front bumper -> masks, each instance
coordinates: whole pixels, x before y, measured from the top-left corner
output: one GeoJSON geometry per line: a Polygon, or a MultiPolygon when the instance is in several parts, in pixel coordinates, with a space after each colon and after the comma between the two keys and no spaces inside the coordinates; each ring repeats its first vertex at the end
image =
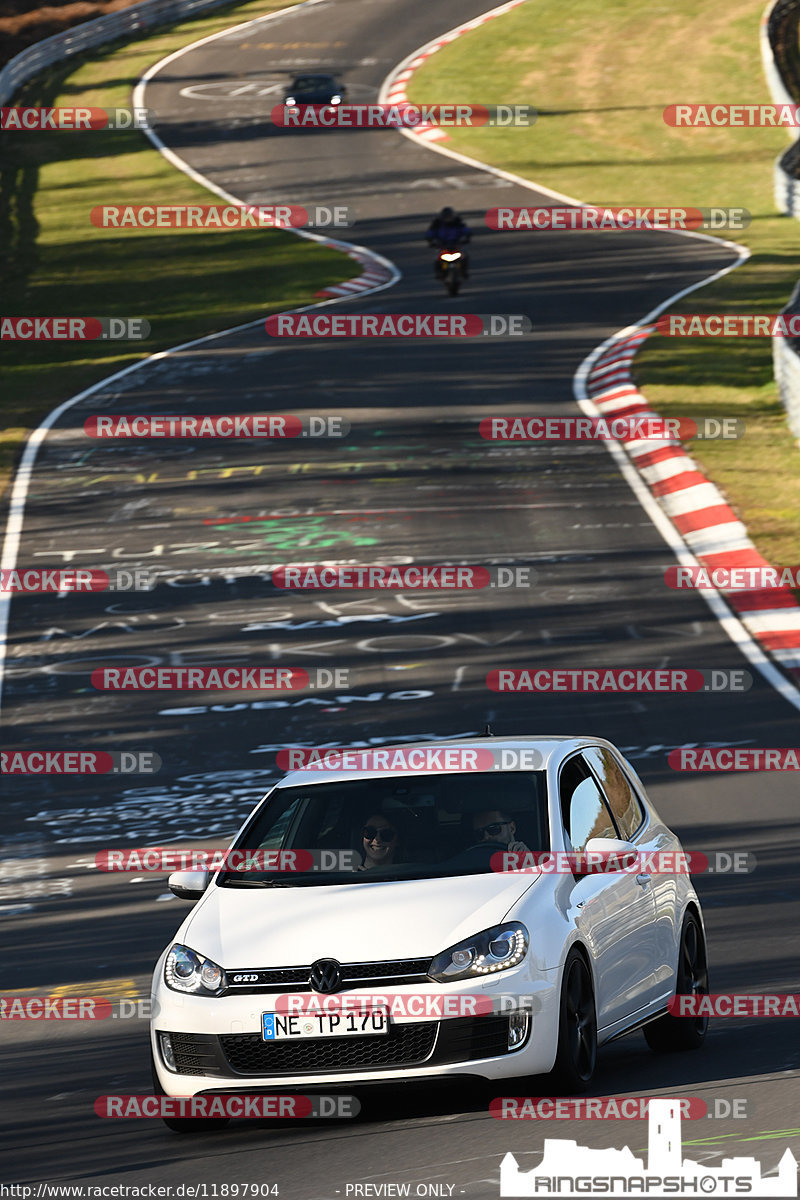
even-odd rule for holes
{"type": "MultiPolygon", "coordinates": [[[[531,1010],[527,1038],[520,1047],[509,1048],[509,1012],[449,1017],[437,1020],[391,1020],[388,1035],[296,1039],[268,1042],[261,1037],[261,1013],[274,1010],[274,996],[238,996],[213,999],[176,994],[162,985],[154,998],[152,1032],[153,1055],[161,1087],[167,1095],[192,1095],[202,1091],[237,1090],[243,1094],[267,1088],[310,1087],[401,1082],[411,1076],[417,1079],[467,1075],[493,1079],[543,1073],[551,1069],[555,1060],[558,1020],[557,972],[546,972],[548,978],[539,982],[503,980],[502,996],[523,995],[531,1010]],[[170,1033],[177,1071],[172,1071],[164,1064],[158,1033],[170,1033]]],[[[501,994],[499,985],[487,990],[476,984],[443,988],[438,984],[412,990],[432,995],[501,994]]],[[[398,988],[389,994],[399,997],[413,989],[398,988]]]]}

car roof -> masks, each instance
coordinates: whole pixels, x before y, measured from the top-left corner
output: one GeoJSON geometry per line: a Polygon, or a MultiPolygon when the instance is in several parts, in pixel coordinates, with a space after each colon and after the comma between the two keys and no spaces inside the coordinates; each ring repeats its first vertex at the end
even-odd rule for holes
{"type": "MultiPolygon", "coordinates": [[[[503,750],[536,750],[541,757],[540,770],[546,769],[552,760],[560,761],[573,752],[589,746],[600,746],[620,753],[613,744],[600,737],[588,735],[535,735],[511,737],[478,735],[474,737],[407,743],[393,743],[389,741],[382,745],[351,747],[320,747],[320,753],[351,750],[362,753],[390,749],[409,752],[413,750],[452,747],[461,748],[503,750]]],[[[420,775],[428,775],[431,771],[365,769],[361,770],[316,770],[308,768],[289,771],[275,786],[282,788],[336,781],[420,775]]],[[[453,771],[448,773],[471,773],[465,768],[464,772],[453,771]]],[[[529,767],[521,766],[517,770],[529,770],[529,767]]]]}
{"type": "Polygon", "coordinates": [[[329,74],[309,73],[301,73],[293,76],[293,82],[304,81],[311,81],[319,83],[323,83],[335,82],[335,77],[329,74]]]}

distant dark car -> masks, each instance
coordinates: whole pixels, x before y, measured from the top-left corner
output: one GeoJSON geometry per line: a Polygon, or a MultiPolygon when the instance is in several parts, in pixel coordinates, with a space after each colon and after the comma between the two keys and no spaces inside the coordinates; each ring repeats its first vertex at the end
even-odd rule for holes
{"type": "Polygon", "coordinates": [[[310,104],[327,105],[337,105],[346,102],[346,88],[338,82],[333,76],[324,74],[297,75],[286,88],[283,101],[286,106],[293,107],[310,104]]]}

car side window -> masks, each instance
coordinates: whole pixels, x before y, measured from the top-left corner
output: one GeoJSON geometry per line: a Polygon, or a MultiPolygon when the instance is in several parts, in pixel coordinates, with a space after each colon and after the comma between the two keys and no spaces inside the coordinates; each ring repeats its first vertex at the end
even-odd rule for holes
{"type": "Polygon", "coordinates": [[[562,818],[571,848],[576,851],[582,850],[591,838],[601,837],[618,838],[618,834],[600,789],[582,756],[576,755],[568,761],[562,769],[559,785],[562,818]]]}
{"type": "Polygon", "coordinates": [[[602,747],[593,747],[585,750],[585,756],[600,783],[622,838],[630,841],[644,820],[644,814],[640,804],[615,757],[610,750],[602,747]]]}

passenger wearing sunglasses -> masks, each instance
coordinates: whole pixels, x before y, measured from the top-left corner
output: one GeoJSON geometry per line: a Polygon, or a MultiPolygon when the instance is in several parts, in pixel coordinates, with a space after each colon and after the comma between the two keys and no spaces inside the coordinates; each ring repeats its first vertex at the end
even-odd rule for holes
{"type": "Polygon", "coordinates": [[[509,818],[500,810],[484,810],[475,814],[473,818],[473,832],[477,842],[485,841],[500,843],[506,846],[508,851],[526,852],[528,848],[523,842],[516,839],[516,824],[514,820],[509,818]]]}
{"type": "Polygon", "coordinates": [[[365,822],[362,831],[362,849],[364,856],[364,862],[359,869],[364,870],[386,865],[393,862],[398,840],[398,831],[383,815],[378,813],[368,818],[365,822]]]}

